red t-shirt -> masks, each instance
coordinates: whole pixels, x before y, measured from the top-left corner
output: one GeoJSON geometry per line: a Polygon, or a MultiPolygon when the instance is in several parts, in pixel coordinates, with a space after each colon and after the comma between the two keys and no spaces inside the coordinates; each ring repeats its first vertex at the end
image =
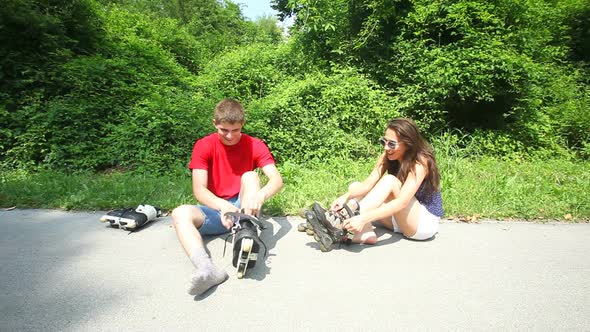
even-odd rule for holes
{"type": "Polygon", "coordinates": [[[253,137],[246,134],[242,133],[240,140],[237,144],[230,146],[224,145],[220,139],[218,133],[213,133],[196,141],[193,148],[189,169],[203,169],[208,171],[208,179],[207,188],[214,194],[219,197],[226,199],[236,196],[240,192],[241,176],[246,172],[275,163],[274,159],[265,143],[259,139],[253,137]]]}

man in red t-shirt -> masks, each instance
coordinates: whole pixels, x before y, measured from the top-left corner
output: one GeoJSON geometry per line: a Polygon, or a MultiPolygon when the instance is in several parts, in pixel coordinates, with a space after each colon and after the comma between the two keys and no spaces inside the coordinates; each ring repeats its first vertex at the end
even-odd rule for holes
{"type": "Polygon", "coordinates": [[[172,211],[173,224],[182,247],[196,268],[196,272],[192,276],[189,294],[200,295],[208,289],[227,280],[228,276],[225,271],[214,266],[205,249],[201,235],[212,235],[228,232],[232,225],[232,220],[224,217],[226,212],[238,212],[242,209],[245,214],[257,216],[263,203],[282,188],[283,182],[272,155],[264,142],[241,132],[245,119],[243,106],[237,101],[230,99],[224,99],[215,106],[213,123],[217,132],[197,140],[193,148],[191,160],[188,166],[192,171],[192,184],[194,196],[202,205],[182,205],[172,211]],[[261,188],[259,175],[254,170],[259,167],[268,178],[266,185],[261,188]]]}

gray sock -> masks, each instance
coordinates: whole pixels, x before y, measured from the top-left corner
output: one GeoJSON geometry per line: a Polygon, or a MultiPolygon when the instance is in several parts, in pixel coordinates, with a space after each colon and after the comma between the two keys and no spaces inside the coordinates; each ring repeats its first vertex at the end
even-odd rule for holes
{"type": "Polygon", "coordinates": [[[228,274],[222,269],[217,268],[212,262],[211,259],[206,252],[204,248],[196,248],[193,252],[190,258],[197,270],[196,270],[191,279],[191,284],[188,293],[191,295],[200,295],[212,287],[222,283],[228,279],[228,274]]]}

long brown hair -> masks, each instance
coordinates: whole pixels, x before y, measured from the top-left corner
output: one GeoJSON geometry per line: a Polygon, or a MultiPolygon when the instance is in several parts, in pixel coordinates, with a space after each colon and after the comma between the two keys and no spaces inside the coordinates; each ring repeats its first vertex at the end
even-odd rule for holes
{"type": "Polygon", "coordinates": [[[413,170],[416,163],[422,164],[427,169],[427,174],[424,180],[424,192],[429,195],[440,190],[440,177],[436,161],[432,147],[422,136],[417,126],[411,119],[403,118],[397,118],[388,122],[387,128],[395,131],[398,137],[399,141],[405,145],[406,149],[405,153],[401,162],[388,160],[384,153],[382,159],[383,170],[388,171],[397,177],[403,183],[406,181],[407,177],[413,170]]]}

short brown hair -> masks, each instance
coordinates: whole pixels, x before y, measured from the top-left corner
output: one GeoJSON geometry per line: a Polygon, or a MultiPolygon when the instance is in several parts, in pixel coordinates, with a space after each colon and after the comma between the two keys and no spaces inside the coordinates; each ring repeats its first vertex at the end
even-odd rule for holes
{"type": "Polygon", "coordinates": [[[244,123],[245,121],[244,108],[241,103],[233,99],[227,98],[219,102],[216,106],[214,112],[214,117],[215,123],[220,123],[224,122],[232,124],[237,123],[244,123]]]}

